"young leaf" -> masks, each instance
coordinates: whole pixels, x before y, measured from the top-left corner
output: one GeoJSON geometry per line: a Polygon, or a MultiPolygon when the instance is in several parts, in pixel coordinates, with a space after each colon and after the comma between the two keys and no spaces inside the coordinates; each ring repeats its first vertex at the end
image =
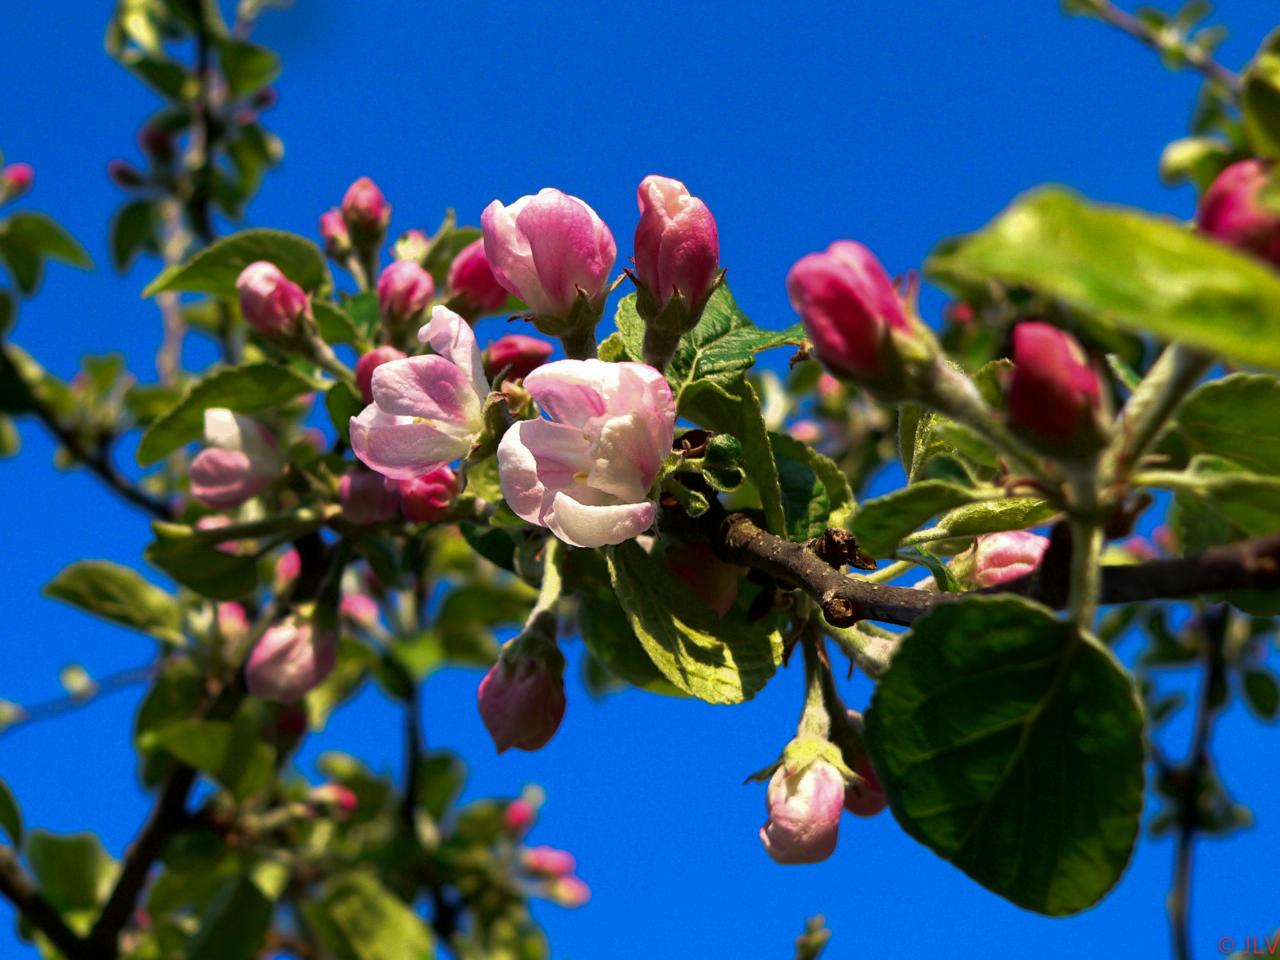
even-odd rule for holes
{"type": "Polygon", "coordinates": [[[174,535],[157,527],[157,539],[146,548],[144,556],[149,563],[168,574],[187,588],[215,600],[232,600],[251,594],[258,585],[257,558],[223,551],[216,546],[189,535],[174,535]]]}
{"type": "Polygon", "coordinates": [[[122,205],[113,217],[110,228],[110,246],[112,263],[117,271],[125,272],[142,251],[155,249],[156,206],[150,200],[135,200],[122,205]]]}
{"type": "Polygon", "coordinates": [[[934,515],[961,505],[981,500],[982,494],[957,485],[938,480],[926,480],[860,504],[853,518],[852,530],[861,548],[874,557],[886,557],[891,555],[902,539],[934,515]]]}
{"type": "Polygon", "coordinates": [[[222,880],[210,902],[197,913],[201,924],[185,948],[184,960],[253,960],[258,957],[270,923],[273,902],[249,876],[237,875],[222,880]]]}
{"type": "Polygon", "coordinates": [[[60,913],[93,910],[104,901],[110,890],[116,871],[116,864],[103,847],[99,838],[91,833],[57,835],[41,830],[31,830],[27,836],[26,855],[43,894],[60,913]]]}
{"type": "Polygon", "coordinates": [[[771,433],[769,437],[777,465],[789,539],[799,541],[819,536],[827,529],[832,512],[853,502],[853,494],[846,477],[835,463],[815,450],[787,435],[771,433]]]}
{"type": "Polygon", "coordinates": [[[867,744],[896,818],[907,832],[985,886],[1021,907],[1054,916],[1073,914],[1095,903],[1116,883],[1129,858],[1139,829],[1143,791],[1143,718],[1131,684],[1111,654],[1042,607],[1019,598],[970,596],[938,607],[915,623],[877,686],[867,718],[867,744]]]}
{"type": "Polygon", "coordinates": [[[1142,333],[1149,333],[1195,346],[1240,364],[1280,368],[1280,275],[1263,263],[1196,234],[1176,223],[1132,210],[1091,204],[1067,191],[1055,188],[1038,190],[1022,197],[982,231],[940,244],[926,263],[927,274],[940,281],[964,284],[991,281],[1027,286],[1063,301],[1101,321],[1142,333]]]}
{"type": "Polygon", "coordinates": [[[231,93],[239,97],[253,93],[273,82],[281,71],[280,58],[268,48],[232,37],[223,37],[219,44],[222,67],[231,93]]]}
{"type": "Polygon", "coordinates": [[[264,260],[272,262],[290,279],[312,293],[323,293],[331,287],[331,277],[322,251],[311,240],[287,232],[267,229],[251,229],[222,239],[196,253],[188,262],[168,267],[144,289],[143,296],[150,296],[167,291],[198,292],[229,298],[235,298],[235,282],[244,268],[255,261],[264,260]]]}
{"type": "Polygon", "coordinates": [[[274,407],[317,388],[312,381],[286,368],[264,363],[256,363],[230,368],[216,369],[192,385],[174,407],[154,422],[144,433],[137,452],[138,463],[143,466],[153,464],[202,434],[205,409],[224,407],[240,413],[250,413],[274,407]]]}
{"type": "Polygon", "coordinates": [[[184,642],[181,630],[181,609],[175,598],[149,583],[133,570],[110,562],[88,560],[77,562],[64,569],[44,588],[45,595],[58,599],[117,624],[147,633],[167,643],[182,646],[184,642]]]}
{"type": "Polygon", "coordinates": [[[308,924],[325,948],[335,956],[355,960],[428,960],[435,955],[431,934],[421,918],[394,894],[383,887],[373,874],[361,872],[343,874],[329,880],[319,899],[305,901],[301,906],[308,924]]]}
{"type": "Polygon", "coordinates": [[[1272,159],[1280,157],[1280,31],[1268,36],[1244,75],[1240,97],[1241,117],[1246,136],[1257,154],[1272,159]]]}
{"type": "Polygon", "coordinates": [[[781,659],[781,635],[757,624],[725,620],[703,604],[658,561],[639,547],[633,540],[609,549],[609,570],[614,590],[635,634],[658,670],[679,690],[710,703],[725,704],[747,701],[765,685],[781,659]]]}
{"type": "Polygon", "coordinates": [[[615,596],[608,591],[600,590],[580,595],[578,617],[579,632],[584,643],[601,666],[616,678],[639,688],[668,695],[679,696],[685,695],[662,675],[631,628],[626,615],[615,596]]]}
{"type": "Polygon", "coordinates": [[[243,799],[269,784],[274,768],[275,752],[271,747],[257,739],[255,727],[243,715],[234,722],[194,720],[180,721],[146,734],[143,739],[145,749],[163,748],[185,763],[210,775],[238,799],[243,799]]]}
{"type": "Polygon", "coordinates": [[[1260,536],[1280,531],[1280,477],[1264,476],[1246,471],[1233,462],[1205,454],[1198,454],[1185,472],[1162,471],[1140,474],[1140,482],[1146,485],[1174,491],[1180,496],[1186,494],[1198,498],[1217,518],[1251,536],[1260,536]]]}
{"type": "Polygon", "coordinates": [[[341,343],[361,348],[364,342],[354,320],[341,308],[326,299],[315,297],[312,301],[313,312],[321,338],[330,344],[341,343]]]}
{"type": "Polygon", "coordinates": [[[45,259],[54,259],[85,269],[92,269],[92,261],[82,247],[57,223],[43,214],[22,212],[0,222],[0,260],[7,262],[21,293],[32,294],[40,284],[45,259]]]}
{"type": "Polygon", "coordinates": [[[1183,437],[1192,451],[1225,457],[1259,473],[1280,473],[1280,381],[1271,376],[1237,373],[1203,384],[1188,396],[1179,410],[1177,420],[1183,437]]]}

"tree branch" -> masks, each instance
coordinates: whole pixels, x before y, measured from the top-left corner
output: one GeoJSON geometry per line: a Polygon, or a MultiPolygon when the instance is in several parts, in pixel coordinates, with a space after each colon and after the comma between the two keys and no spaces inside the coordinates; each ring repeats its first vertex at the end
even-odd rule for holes
{"type": "MultiPolygon", "coordinates": [[[[1166,49],[1160,36],[1148,28],[1141,20],[1116,6],[1109,0],[1096,0],[1093,11],[1099,19],[1119,29],[1160,54],[1166,53],[1166,49]]],[[[1219,84],[1235,97],[1239,94],[1242,82],[1238,75],[1218,62],[1209,54],[1189,45],[1180,52],[1189,65],[1209,80],[1219,84]]]]}
{"type": "Polygon", "coordinates": [[[59,912],[44,897],[22,868],[14,852],[9,847],[0,847],[0,893],[14,905],[17,910],[69,960],[79,960],[85,956],[85,942],[67,926],[59,912]]]}

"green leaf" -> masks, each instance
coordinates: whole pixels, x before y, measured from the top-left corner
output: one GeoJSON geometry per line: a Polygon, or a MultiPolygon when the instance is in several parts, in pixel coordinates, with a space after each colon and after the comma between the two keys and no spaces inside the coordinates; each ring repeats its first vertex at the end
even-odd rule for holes
{"type": "Polygon", "coordinates": [[[425,754],[419,761],[418,771],[416,804],[423,809],[436,821],[441,820],[460,795],[466,780],[466,766],[456,754],[448,751],[436,751],[425,754]]]}
{"type": "Polygon", "coordinates": [[[251,94],[273,82],[281,72],[280,58],[269,49],[237,38],[223,37],[219,43],[222,67],[231,93],[236,96],[251,94]]]}
{"type": "Polygon", "coordinates": [[[313,311],[321,337],[328,343],[345,343],[359,348],[363,345],[364,340],[353,319],[341,308],[326,299],[317,298],[312,300],[313,311]]]}
{"type": "Polygon", "coordinates": [[[1254,471],[1264,473],[1280,473],[1280,381],[1271,376],[1237,373],[1202,385],[1186,398],[1176,417],[1182,434],[1192,452],[1212,454],[1230,459],[1254,471]]]}
{"type": "Polygon", "coordinates": [[[668,695],[683,696],[682,692],[668,681],[657,668],[631,627],[626,614],[613,594],[607,591],[593,591],[579,595],[578,624],[580,637],[597,662],[614,677],[641,689],[668,695]]]}
{"type": "MultiPolygon", "coordinates": [[[[800,345],[806,339],[801,323],[779,331],[761,329],[740,310],[726,284],[712,294],[697,325],[681,339],[667,369],[667,377],[678,400],[685,387],[695,381],[708,380],[723,384],[731,383],[752,366],[757,353],[787,344],[800,345]]],[[[631,359],[639,359],[642,355],[644,325],[636,310],[636,295],[631,293],[619,303],[615,320],[631,359]]]]}
{"type": "Polygon", "coordinates": [[[113,216],[110,228],[110,245],[112,264],[120,272],[126,271],[141,252],[149,250],[154,251],[156,247],[155,237],[156,211],[152,201],[136,200],[122,205],[113,216]]]}
{"type": "Polygon", "coordinates": [[[348,873],[328,880],[319,898],[301,904],[307,922],[323,945],[338,960],[427,960],[435,955],[431,933],[418,915],[369,873],[348,873]]]}
{"type": "Polygon", "coordinates": [[[107,898],[116,872],[115,862],[107,853],[96,835],[89,833],[57,835],[41,830],[32,830],[27,835],[26,854],[33,873],[45,896],[60,913],[95,909],[107,898]]]}
{"type": "Polygon", "coordinates": [[[1274,720],[1280,713],[1280,687],[1274,675],[1264,668],[1255,668],[1242,671],[1242,691],[1246,702],[1255,713],[1264,720],[1274,720]]]}
{"type": "Polygon", "coordinates": [[[91,269],[93,265],[87,253],[63,228],[50,218],[42,214],[21,212],[0,223],[0,258],[9,265],[20,291],[25,294],[32,294],[39,285],[45,259],[54,259],[85,269],[91,269]]]}
{"type": "Polygon", "coordinates": [[[1245,134],[1257,155],[1272,159],[1280,157],[1280,30],[1268,37],[1244,74],[1240,96],[1241,117],[1245,134]]]}
{"type": "Polygon", "coordinates": [[[270,408],[317,389],[312,381],[287,368],[265,363],[254,363],[237,367],[217,369],[193,384],[175,406],[153,423],[144,433],[137,452],[137,460],[142,467],[153,464],[202,434],[205,409],[224,407],[240,413],[251,413],[270,408]]]}
{"type": "Polygon", "coordinates": [[[949,511],[938,522],[937,527],[951,537],[964,537],[1010,530],[1022,530],[1042,524],[1054,516],[1057,511],[1043,499],[1030,496],[1021,496],[966,504],[949,511]]]}
{"type": "Polygon", "coordinates": [[[1160,178],[1168,185],[1176,185],[1189,180],[1201,191],[1207,188],[1231,159],[1231,151],[1228,145],[1217,139],[1206,137],[1189,137],[1172,142],[1166,146],[1161,156],[1159,167],[1160,178]]]}
{"type": "Polygon", "coordinates": [[[851,529],[862,549],[874,557],[890,557],[902,539],[934,515],[982,499],[982,494],[941,480],[925,480],[860,504],[854,516],[851,529]]]}
{"type": "Polygon", "coordinates": [[[740,376],[725,383],[707,379],[692,382],[680,393],[678,413],[709,429],[730,434],[740,442],[746,474],[759,492],[765,516],[765,527],[772,533],[785,535],[786,523],[778,472],[756,392],[749,382],[740,376]]]}
{"type": "Polygon", "coordinates": [[[264,229],[251,229],[226,237],[203,249],[185,263],[168,267],[143,290],[145,297],[168,291],[197,292],[235,299],[235,281],[246,266],[261,259],[272,262],[288,277],[312,293],[323,293],[331,287],[331,277],[323,254],[318,246],[306,238],[283,231],[264,229]]]}
{"type": "Polygon", "coordinates": [[[16,302],[14,297],[7,291],[0,289],[0,337],[4,336],[12,327],[16,318],[16,302]]]}
{"type": "Polygon", "coordinates": [[[1175,491],[1179,496],[1186,494],[1196,497],[1217,517],[1250,536],[1260,536],[1280,531],[1280,477],[1263,476],[1249,472],[1232,462],[1204,454],[1193,457],[1187,472],[1150,472],[1139,475],[1139,482],[1145,485],[1175,491]]]}
{"type": "Polygon", "coordinates": [[[20,809],[11,790],[4,781],[0,779],[0,827],[9,837],[12,843],[16,847],[21,845],[23,836],[23,824],[20,809]]]}
{"type": "Polygon", "coordinates": [[[44,588],[45,595],[58,599],[107,620],[151,635],[167,643],[183,646],[184,641],[181,631],[182,613],[176,599],[148,582],[133,570],[110,562],[88,560],[76,562],[62,571],[44,588]]]}
{"type": "Polygon", "coordinates": [[[257,731],[248,714],[242,714],[233,722],[193,720],[180,721],[143,735],[145,749],[163,748],[185,763],[210,775],[238,799],[243,799],[269,784],[274,770],[275,752],[271,747],[257,739],[257,731]]]}
{"type": "Polygon", "coordinates": [[[777,465],[789,538],[798,541],[820,536],[828,527],[831,513],[854,502],[853,494],[846,477],[835,463],[812,448],[787,435],[772,432],[769,437],[777,465]]]}
{"type": "Polygon", "coordinates": [[[1127,674],[1106,650],[1045,609],[1021,598],[971,596],[939,606],[916,623],[878,684],[867,717],[867,744],[895,815],[907,832],[988,888],[1024,908],[1055,916],[1075,913],[1097,902],[1117,881],[1130,856],[1139,828],[1143,794],[1143,719],[1127,674]]]}
{"type": "Polygon", "coordinates": [[[1094,205],[1063,189],[1050,188],[1023,196],[982,231],[939,245],[925,266],[930,276],[938,281],[964,284],[991,281],[1031,287],[1090,314],[1101,322],[1186,343],[1240,364],[1280,368],[1280,275],[1264,263],[1196,234],[1177,223],[1123,208],[1094,205]]]}
{"type": "Polygon", "coordinates": [[[724,704],[744,702],[756,694],[772,676],[781,658],[781,636],[758,624],[724,619],[699,600],[660,563],[631,540],[608,550],[609,571],[614,590],[637,638],[661,674],[679,690],[710,703],[724,704]]]}
{"type": "Polygon", "coordinates": [[[273,902],[249,876],[239,875],[226,878],[221,882],[211,902],[199,912],[200,926],[187,945],[183,960],[253,960],[258,956],[268,930],[273,910],[273,902]]]}
{"type": "Polygon", "coordinates": [[[364,407],[363,399],[352,385],[344,381],[336,381],[325,393],[325,407],[335,431],[344,443],[349,443],[349,433],[350,419],[359,414],[364,407]]]}

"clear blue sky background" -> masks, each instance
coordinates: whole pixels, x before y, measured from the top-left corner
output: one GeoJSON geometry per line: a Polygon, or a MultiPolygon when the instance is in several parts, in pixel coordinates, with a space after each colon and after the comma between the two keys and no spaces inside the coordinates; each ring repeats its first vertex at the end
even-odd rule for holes
{"type": "MultiPolygon", "coordinates": [[[[1160,186],[1154,170],[1162,144],[1182,134],[1198,84],[1189,76],[1168,76],[1149,53],[1094,22],[1064,19],[1050,0],[973,3],[903,0],[892,3],[447,3],[424,0],[301,0],[292,11],[269,13],[258,36],[284,54],[281,100],[267,122],[286,141],[287,159],[250,210],[250,222],[314,235],[316,218],[357,174],[373,175],[395,206],[394,230],[435,226],[447,205],[474,223],[485,204],[555,185],[587,199],[613,228],[625,257],[636,218],[634,187],[650,171],[678,176],[708,201],[720,224],[723,257],[739,302],[763,326],[790,323],[782,278],[794,259],[841,236],[866,241],[894,273],[917,266],[938,238],[979,226],[1020,191],[1043,181],[1065,182],[1090,196],[1189,216],[1192,195],[1160,186]]],[[[571,847],[595,897],[581,912],[539,907],[557,958],[785,957],[806,916],[824,912],[835,934],[829,956],[1159,957],[1168,950],[1164,906],[1172,845],[1145,841],[1119,887],[1099,908],[1071,920],[1044,920],[1000,901],[903,835],[890,817],[844,823],[837,855],[816,868],[777,868],[758,847],[764,790],[740,782],[775,756],[792,731],[801,700],[799,671],[789,671],[746,707],[726,709],[631,692],[593,703],[574,679],[564,728],[544,752],[495,757],[473,706],[478,672],[448,671],[426,685],[427,740],[472,758],[468,795],[513,794],[531,780],[544,784],[549,800],[532,840],[571,847]]],[[[146,261],[123,279],[109,273],[104,229],[120,197],[103,173],[109,158],[134,152],[133,130],[155,101],[101,50],[107,3],[6,3],[0,33],[0,148],[37,166],[37,191],[26,203],[52,213],[84,241],[101,267],[91,275],[55,267],[40,298],[22,308],[17,339],[58,374],[70,375],[81,353],[120,350],[150,379],[159,318],[137,295],[156,268],[146,261]]],[[[39,589],[67,563],[86,556],[138,563],[147,525],[80,474],[55,472],[47,437],[26,424],[22,458],[0,465],[0,697],[30,703],[58,694],[57,669],[74,660],[98,675],[145,661],[150,643],[39,597],[39,589]]],[[[127,741],[137,692],[117,694],[71,717],[0,736],[0,772],[21,798],[29,824],[60,831],[95,828],[118,856],[145,814],[127,741]]],[[[1280,849],[1276,730],[1260,727],[1236,705],[1219,724],[1218,749],[1223,775],[1258,818],[1253,829],[1200,848],[1194,909],[1196,955],[1215,956],[1218,937],[1265,934],[1280,924],[1273,864],[1280,849]]],[[[346,749],[389,771],[399,766],[398,727],[386,702],[370,694],[343,711],[313,748],[346,749]]],[[[1278,18],[1267,0],[1230,0],[1219,5],[1234,34],[1221,56],[1238,66],[1278,18]]],[[[0,956],[27,955],[3,921],[0,956]]],[[[855,680],[850,701],[864,705],[869,688],[855,680]]]]}

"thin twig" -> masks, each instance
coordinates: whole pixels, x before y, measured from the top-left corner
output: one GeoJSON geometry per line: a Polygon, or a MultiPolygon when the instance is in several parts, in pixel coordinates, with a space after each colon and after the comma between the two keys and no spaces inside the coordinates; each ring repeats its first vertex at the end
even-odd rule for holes
{"type": "Polygon", "coordinates": [[[20,707],[22,713],[4,725],[0,735],[11,733],[15,729],[32,723],[59,716],[96,702],[102,695],[118,691],[148,680],[154,675],[156,668],[155,662],[117,672],[93,681],[93,688],[86,694],[69,694],[26,707],[20,707]]]}
{"type": "MultiPolygon", "coordinates": [[[[1162,54],[1166,51],[1160,37],[1134,16],[1116,6],[1108,0],[1096,0],[1094,10],[1099,19],[1119,29],[1155,51],[1162,54]]],[[[1219,84],[1234,96],[1239,94],[1241,87],[1241,79],[1239,75],[1219,63],[1208,53],[1193,46],[1187,46],[1181,52],[1187,63],[1209,80],[1219,84]]]]}

